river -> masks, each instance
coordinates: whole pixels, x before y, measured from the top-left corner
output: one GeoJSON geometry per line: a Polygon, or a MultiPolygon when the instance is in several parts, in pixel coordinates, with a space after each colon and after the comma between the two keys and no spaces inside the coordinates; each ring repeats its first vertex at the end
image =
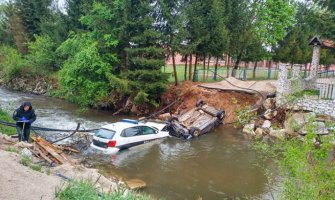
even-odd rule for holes
{"type": "MultiPolygon", "coordinates": [[[[199,195],[205,199],[220,199],[251,198],[270,199],[266,178],[263,170],[274,168],[274,163],[270,161],[263,162],[252,148],[249,140],[243,137],[241,130],[230,127],[221,126],[211,133],[190,141],[185,141],[174,138],[166,139],[121,152],[115,156],[96,156],[91,154],[92,163],[107,175],[117,175],[127,179],[138,178],[144,180],[147,184],[147,188],[143,191],[153,196],[166,199],[197,199],[199,195]]],[[[84,128],[97,128],[104,124],[116,121],[124,117],[132,118],[129,116],[113,116],[107,111],[89,110],[84,114],[76,112],[77,106],[59,99],[13,92],[0,88],[0,107],[12,111],[24,101],[31,101],[38,116],[35,125],[52,128],[65,128],[74,129],[77,123],[81,123],[84,128]]]]}

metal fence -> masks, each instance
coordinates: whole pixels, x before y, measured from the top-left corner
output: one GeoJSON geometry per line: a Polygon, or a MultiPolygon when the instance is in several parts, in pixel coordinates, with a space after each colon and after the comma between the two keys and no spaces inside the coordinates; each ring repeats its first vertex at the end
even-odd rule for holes
{"type": "Polygon", "coordinates": [[[317,86],[319,90],[319,99],[334,100],[335,98],[335,79],[323,78],[319,78],[317,81],[317,86]]]}
{"type": "MultiPolygon", "coordinates": [[[[278,70],[274,68],[258,69],[255,70],[255,74],[253,69],[245,68],[239,68],[241,69],[237,69],[235,77],[242,80],[262,80],[273,79],[277,79],[278,75],[278,70]]],[[[205,81],[219,81],[223,79],[218,76],[225,77],[227,77],[231,76],[232,70],[232,68],[219,68],[217,71],[217,75],[215,75],[214,69],[205,70],[203,69],[197,69],[195,73],[195,80],[200,82],[205,81]]]]}

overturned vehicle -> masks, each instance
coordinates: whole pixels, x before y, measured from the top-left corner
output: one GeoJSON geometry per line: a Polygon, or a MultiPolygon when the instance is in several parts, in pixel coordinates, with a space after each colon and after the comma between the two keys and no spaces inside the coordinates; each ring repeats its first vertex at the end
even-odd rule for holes
{"type": "Polygon", "coordinates": [[[181,115],[177,117],[171,117],[168,121],[167,127],[169,131],[170,135],[180,138],[186,139],[190,139],[193,137],[197,137],[201,135],[209,132],[223,122],[225,115],[225,111],[222,109],[217,109],[207,104],[200,100],[196,103],[196,107],[181,115]]]}

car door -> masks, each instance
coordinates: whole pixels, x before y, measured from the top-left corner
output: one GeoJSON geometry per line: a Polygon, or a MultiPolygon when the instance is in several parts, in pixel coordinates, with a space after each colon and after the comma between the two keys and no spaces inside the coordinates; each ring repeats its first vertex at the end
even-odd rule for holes
{"type": "Polygon", "coordinates": [[[124,138],[125,141],[128,141],[120,148],[122,149],[131,148],[131,147],[146,143],[146,142],[155,138],[154,135],[156,135],[156,130],[152,128],[145,126],[135,126],[137,127],[132,127],[124,129],[121,134],[120,136],[124,138]]]}
{"type": "Polygon", "coordinates": [[[121,149],[125,149],[130,148],[134,146],[136,146],[144,143],[145,137],[143,137],[142,133],[141,135],[141,131],[140,127],[137,126],[133,127],[132,127],[124,129],[121,134],[120,137],[122,137],[124,142],[124,145],[121,146],[121,149]]]}
{"type": "Polygon", "coordinates": [[[145,126],[141,126],[139,127],[141,132],[140,134],[142,135],[143,140],[147,141],[152,140],[157,138],[157,136],[158,130],[155,129],[151,127],[145,126]]]}

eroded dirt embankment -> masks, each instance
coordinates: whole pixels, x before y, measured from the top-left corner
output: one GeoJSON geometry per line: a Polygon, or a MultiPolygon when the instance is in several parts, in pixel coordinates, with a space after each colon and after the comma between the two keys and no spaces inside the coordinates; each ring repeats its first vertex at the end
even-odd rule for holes
{"type": "Polygon", "coordinates": [[[212,89],[207,89],[200,87],[198,87],[199,83],[194,83],[189,81],[185,81],[182,85],[176,86],[171,86],[168,92],[163,95],[162,99],[165,105],[167,105],[175,100],[179,97],[180,101],[177,102],[171,109],[171,113],[185,111],[193,108],[198,100],[202,100],[207,103],[212,105],[217,108],[223,108],[226,112],[226,116],[225,123],[231,122],[235,120],[237,108],[242,108],[248,106],[252,106],[258,101],[258,97],[254,95],[242,92],[227,91],[223,91],[212,89]]]}

